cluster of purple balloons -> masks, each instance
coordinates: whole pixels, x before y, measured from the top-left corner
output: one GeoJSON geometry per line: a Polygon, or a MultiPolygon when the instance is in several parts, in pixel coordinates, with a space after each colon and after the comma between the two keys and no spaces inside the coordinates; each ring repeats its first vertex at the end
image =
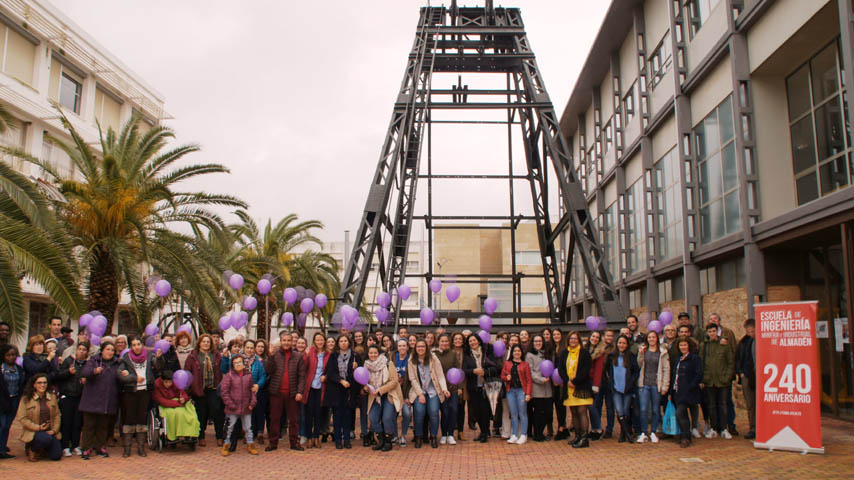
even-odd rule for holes
{"type": "Polygon", "coordinates": [[[605,329],[607,324],[606,318],[602,317],[593,316],[589,316],[585,319],[585,323],[588,329],[592,331],[600,331],[605,329]]]}
{"type": "Polygon", "coordinates": [[[672,312],[668,311],[664,311],[659,315],[658,320],[654,320],[650,321],[647,327],[649,331],[654,331],[660,334],[665,326],[670,324],[673,320],[673,316],[672,312]]]}
{"type": "MultiPolygon", "coordinates": [[[[460,296],[460,287],[456,285],[452,284],[446,288],[446,296],[450,303],[454,303],[460,296]]],[[[435,294],[438,294],[441,290],[443,285],[441,280],[435,278],[430,280],[428,284],[429,289],[435,294]]]]}
{"type": "Polygon", "coordinates": [[[94,311],[81,315],[79,322],[80,328],[85,328],[89,335],[89,341],[94,345],[100,345],[101,337],[105,334],[108,321],[99,311],[94,311]]]}
{"type": "Polygon", "coordinates": [[[249,314],[244,311],[238,311],[225,314],[219,319],[218,324],[221,330],[226,330],[232,327],[236,330],[240,329],[248,323],[249,319],[249,314]]]}

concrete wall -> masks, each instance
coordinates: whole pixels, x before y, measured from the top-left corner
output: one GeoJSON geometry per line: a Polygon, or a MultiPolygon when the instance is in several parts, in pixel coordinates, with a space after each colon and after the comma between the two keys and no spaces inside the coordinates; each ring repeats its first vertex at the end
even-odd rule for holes
{"type": "Polygon", "coordinates": [[[731,63],[728,55],[718,63],[714,69],[702,82],[698,87],[691,92],[691,111],[692,125],[696,125],[732,92],[732,78],[731,63]]]}
{"type": "Polygon", "coordinates": [[[710,14],[708,18],[693,38],[689,42],[687,46],[687,64],[689,74],[711,51],[714,46],[727,31],[728,27],[726,5],[727,1],[720,1],[710,14]]]}
{"type": "MultiPolygon", "coordinates": [[[[826,5],[830,3],[837,4],[828,0],[776,0],[771,7],[748,32],[747,38],[751,72],[757,68],[787,41],[814,15],[826,5]]],[[[838,31],[838,24],[827,26],[838,31]]]]}
{"type": "Polygon", "coordinates": [[[759,176],[759,195],[762,220],[767,220],[790,211],[797,207],[797,202],[792,161],[790,132],[788,124],[788,117],[785,82],[783,76],[756,76],[751,79],[754,107],[756,150],[757,169],[759,176]]]}

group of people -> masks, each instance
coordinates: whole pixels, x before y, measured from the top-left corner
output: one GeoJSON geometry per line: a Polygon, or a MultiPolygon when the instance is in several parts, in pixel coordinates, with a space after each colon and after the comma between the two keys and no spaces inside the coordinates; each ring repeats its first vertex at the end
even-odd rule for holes
{"type": "Polygon", "coordinates": [[[224,456],[233,453],[242,439],[249,454],[276,450],[286,427],[289,449],[319,448],[331,437],[337,449],[349,449],[358,432],[363,445],[379,452],[407,446],[436,448],[465,440],[465,425],[479,432],[473,440],[484,443],[498,436],[512,444],[568,439],[573,448],[587,448],[596,440],[612,438],[615,426],[619,424],[619,442],[656,443],[663,437],[671,437],[685,448],[700,437],[729,439],[738,434],[734,424],[733,380],[741,384],[749,414],[748,440],[754,436],[755,353],[753,319],[744,322],[746,334],[739,342],[714,313],[703,329],[695,329],[687,313],[661,331],[642,332],[636,316],[628,316],[625,329],[590,332],[584,339],[580,332],[547,328],[536,334],[499,332],[494,337],[507,345],[503,353],[470,331],[446,332],[443,327],[423,334],[410,334],[404,327],[395,335],[357,331],[330,336],[317,332],[308,339],[284,330],[274,344],[238,336],[224,343],[221,331],[201,335],[194,341],[186,331],[162,336],[170,345],[168,351],[147,347],[143,336],[103,337],[98,347],[90,344],[86,330],[79,331],[75,342],[59,317],[51,319],[49,336],[31,336],[18,366],[18,349],[8,342],[8,324],[0,324],[0,459],[13,457],[7,445],[11,424],[18,423],[28,459],[106,456],[118,426],[124,456],[146,455],[149,411],[154,407],[165,421],[167,441],[205,447],[207,425],[212,422],[216,444],[224,456]],[[662,432],[662,419],[668,407],[675,410],[678,431],[662,432]],[[544,374],[545,361],[551,362],[558,377],[544,374]],[[701,430],[699,410],[706,424],[701,430]]]}

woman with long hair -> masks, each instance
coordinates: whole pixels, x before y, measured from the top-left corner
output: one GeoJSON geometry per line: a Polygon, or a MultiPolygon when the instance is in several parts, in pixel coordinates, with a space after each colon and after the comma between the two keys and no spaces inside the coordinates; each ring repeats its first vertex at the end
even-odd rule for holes
{"type": "Polygon", "coordinates": [[[395,352],[396,346],[395,342],[391,336],[383,336],[381,342],[381,351],[390,359],[395,352]]]}
{"type": "Polygon", "coordinates": [[[0,459],[7,459],[14,458],[14,455],[9,454],[8,441],[11,426],[14,421],[20,402],[20,398],[25,386],[24,380],[25,374],[23,368],[16,364],[18,353],[17,347],[12,344],[2,344],[0,348],[0,459]]]}
{"type": "Polygon", "coordinates": [[[116,414],[118,407],[119,385],[117,381],[119,366],[114,343],[102,340],[99,353],[91,357],[84,366],[81,375],[85,381],[80,402],[79,409],[83,414],[83,425],[81,443],[83,449],[82,458],[87,461],[92,453],[105,457],[109,456],[106,449],[110,426],[114,424],[116,414]]]}
{"type": "Polygon", "coordinates": [[[437,347],[436,342],[436,337],[435,333],[429,331],[424,334],[424,340],[426,344],[429,352],[434,352],[437,347]]]}
{"type": "MultiPolygon", "coordinates": [[[[464,377],[458,384],[448,384],[448,389],[451,395],[447,400],[441,403],[441,424],[442,436],[440,439],[440,444],[446,444],[455,445],[456,441],[454,435],[454,431],[457,426],[457,418],[460,401],[460,395],[464,386],[464,377]]],[[[451,337],[446,333],[439,335],[438,344],[438,349],[435,354],[442,367],[443,375],[447,380],[448,371],[452,368],[462,369],[462,353],[451,348],[451,337]]]]}
{"type": "Polygon", "coordinates": [[[221,364],[222,360],[220,352],[214,349],[212,336],[203,333],[197,340],[195,349],[186,360],[185,369],[191,373],[193,377],[190,392],[194,402],[200,425],[198,445],[202,447],[206,446],[205,437],[205,432],[208,420],[213,420],[217,442],[217,446],[222,446],[224,441],[224,414],[222,402],[217,393],[217,389],[222,379],[221,364]]]}
{"type": "Polygon", "coordinates": [[[262,384],[259,384],[259,388],[256,394],[256,405],[253,411],[253,431],[256,444],[261,445],[265,444],[264,436],[265,426],[269,419],[268,407],[269,407],[268,378],[264,369],[264,363],[268,356],[268,344],[266,340],[262,339],[257,339],[255,345],[255,359],[254,363],[258,363],[264,375],[264,380],[262,384]]]}
{"type": "Polygon", "coordinates": [[[380,354],[380,348],[376,345],[371,345],[368,349],[368,358],[364,361],[364,366],[370,374],[369,383],[363,387],[368,396],[368,402],[371,421],[371,430],[378,438],[377,445],[371,449],[375,451],[390,451],[393,447],[393,440],[396,430],[396,417],[402,406],[402,393],[399,383],[395,364],[389,361],[387,356],[380,354]]]}
{"type": "Polygon", "coordinates": [[[326,352],[326,338],[322,333],[318,332],[313,335],[312,345],[305,356],[306,362],[306,378],[302,404],[300,408],[303,415],[305,427],[304,433],[307,438],[307,448],[320,448],[320,438],[324,412],[322,402],[326,387],[324,375],[324,371],[330,355],[326,352]]]}
{"type": "Polygon", "coordinates": [[[637,439],[637,443],[644,443],[648,440],[652,443],[658,443],[659,439],[655,434],[661,418],[660,399],[667,394],[670,384],[670,364],[668,350],[661,346],[659,335],[656,331],[650,330],[639,350],[637,359],[639,367],[638,385],[641,420],[641,432],[637,439]],[[650,408],[652,412],[652,422],[649,426],[650,408]]]}
{"type": "MultiPolygon", "coordinates": [[[[465,375],[457,391],[459,403],[457,410],[457,438],[462,441],[465,441],[464,430],[466,423],[466,405],[468,398],[465,375]]],[[[465,356],[466,346],[466,339],[462,332],[455,332],[451,334],[451,349],[459,360],[460,368],[462,371],[462,363],[465,356]]]]}
{"type": "Polygon", "coordinates": [[[130,349],[119,361],[118,378],[121,385],[121,392],[123,457],[129,457],[131,453],[133,435],[136,437],[138,456],[146,457],[145,445],[147,440],[148,425],[148,409],[155,380],[159,374],[155,369],[153,358],[162,356],[162,351],[149,352],[145,349],[141,339],[133,335],[129,339],[130,349]]]}
{"type": "Polygon", "coordinates": [[[41,335],[36,335],[29,338],[23,358],[23,367],[25,375],[24,381],[25,385],[29,380],[29,378],[38,373],[43,373],[48,375],[52,375],[52,361],[55,356],[55,350],[51,352],[47,351],[44,337],[41,335]]]}
{"type": "Polygon", "coordinates": [[[604,380],[612,394],[616,412],[621,429],[619,443],[627,442],[634,443],[634,439],[629,431],[630,425],[628,418],[633,395],[636,391],[639,372],[636,356],[630,352],[630,342],[627,336],[621,334],[616,342],[616,348],[607,358],[604,374],[604,380]]]}
{"type": "Polygon", "coordinates": [[[356,384],[353,374],[361,360],[358,355],[351,347],[349,337],[341,334],[336,341],[335,351],[331,354],[326,366],[325,373],[327,389],[323,401],[323,405],[333,410],[333,421],[334,437],[337,449],[352,448],[350,438],[351,424],[353,416],[352,410],[358,400],[358,396],[356,384]]]}
{"type": "Polygon", "coordinates": [[[569,442],[573,448],[585,448],[589,446],[589,441],[587,437],[588,423],[588,407],[593,404],[592,382],[590,378],[590,371],[592,362],[590,354],[586,349],[582,348],[580,334],[574,331],[567,336],[567,348],[563,351],[558,359],[557,367],[564,382],[563,391],[564,405],[570,408],[576,437],[569,442]]]}
{"type": "Polygon", "coordinates": [[[591,354],[592,363],[591,370],[592,389],[594,393],[594,402],[589,408],[589,413],[591,425],[590,439],[595,441],[600,439],[603,433],[601,422],[601,409],[603,393],[602,382],[602,374],[607,356],[610,352],[602,338],[601,332],[597,331],[592,331],[585,349],[591,354]]]}
{"type": "Polygon", "coordinates": [[[466,376],[466,387],[468,391],[468,397],[470,404],[470,414],[475,418],[480,429],[480,434],[475,440],[485,444],[488,440],[489,432],[489,422],[491,415],[491,406],[484,389],[486,382],[494,378],[499,372],[497,365],[493,359],[491,354],[484,345],[483,340],[477,335],[470,335],[467,340],[468,344],[468,349],[463,362],[463,370],[466,376]]]}
{"type": "Polygon", "coordinates": [[[501,374],[506,389],[512,431],[508,443],[515,444],[526,444],[528,427],[527,403],[531,400],[533,385],[530,365],[524,360],[524,350],[521,344],[515,344],[510,349],[509,359],[504,363],[501,374]]]}
{"type": "Polygon", "coordinates": [[[36,462],[38,454],[43,454],[53,461],[59,461],[62,456],[60,425],[61,416],[56,396],[49,389],[49,380],[46,373],[36,373],[30,377],[22,392],[20,405],[17,412],[16,420],[21,427],[20,441],[24,442],[29,461],[36,462]]]}
{"type": "Polygon", "coordinates": [[[542,361],[548,359],[545,347],[545,342],[542,335],[535,335],[531,342],[531,349],[526,356],[526,361],[530,367],[532,382],[532,398],[530,402],[532,409],[531,422],[533,426],[533,438],[535,442],[545,442],[544,427],[552,422],[552,385],[551,379],[542,375],[540,368],[542,361]]]}
{"type": "MultiPolygon", "coordinates": [[[[553,400],[558,429],[553,438],[556,441],[569,438],[570,433],[566,427],[566,416],[567,412],[563,402],[562,394],[563,386],[553,384],[553,400]]],[[[557,369],[558,359],[566,348],[566,338],[562,331],[555,327],[552,331],[552,343],[553,347],[551,360],[557,369]]]]}
{"type": "Polygon", "coordinates": [[[415,352],[411,355],[408,367],[408,374],[411,385],[409,397],[414,406],[415,422],[415,448],[421,448],[425,414],[429,416],[430,441],[432,448],[438,448],[439,411],[440,405],[451,396],[446,383],[441,364],[434,354],[428,350],[428,346],[425,340],[419,340],[416,344],[415,352]]]}
{"type": "Polygon", "coordinates": [[[185,331],[178,331],[175,336],[175,352],[179,363],[180,369],[185,369],[186,360],[192,352],[194,348],[190,334],[185,331]]]}
{"type": "Polygon", "coordinates": [[[400,448],[407,446],[406,437],[412,417],[412,404],[409,398],[411,384],[409,380],[407,368],[410,357],[409,344],[407,338],[400,338],[397,343],[397,350],[392,357],[398,377],[398,381],[401,388],[402,396],[402,402],[400,411],[402,418],[400,435],[398,436],[400,448]]]}

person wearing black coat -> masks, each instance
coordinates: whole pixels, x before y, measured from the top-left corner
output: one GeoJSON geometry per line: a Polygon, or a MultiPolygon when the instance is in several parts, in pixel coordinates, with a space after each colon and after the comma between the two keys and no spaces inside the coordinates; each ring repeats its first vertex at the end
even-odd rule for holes
{"type": "Polygon", "coordinates": [[[128,341],[130,350],[119,359],[119,365],[117,379],[121,386],[122,436],[124,450],[123,457],[130,456],[132,445],[132,436],[136,436],[138,455],[143,457],[147,456],[145,449],[148,429],[147,422],[148,408],[155,381],[159,373],[156,369],[156,357],[162,357],[162,352],[158,349],[156,354],[145,349],[140,337],[130,336],[128,341]]]}
{"type": "Polygon", "coordinates": [[[0,459],[7,459],[14,458],[14,455],[10,455],[7,446],[11,426],[15,419],[24,385],[25,371],[15,363],[18,355],[18,348],[12,344],[2,344],[0,348],[0,459]]]}
{"type": "Polygon", "coordinates": [[[570,407],[572,415],[572,420],[575,431],[575,437],[568,442],[574,448],[585,448],[589,446],[589,441],[587,437],[588,425],[588,407],[593,404],[593,383],[590,372],[592,367],[592,357],[587,349],[581,347],[581,340],[578,332],[571,332],[568,337],[568,347],[561,352],[558,358],[556,367],[563,381],[561,388],[561,397],[564,401],[564,405],[570,407]],[[574,376],[569,379],[568,362],[571,354],[575,355],[577,351],[577,357],[574,376]]]}
{"type": "Polygon", "coordinates": [[[466,376],[466,384],[470,413],[476,419],[480,429],[480,434],[475,440],[486,444],[489,434],[489,422],[492,411],[489,400],[484,389],[484,385],[491,380],[496,380],[499,375],[500,369],[495,361],[491,348],[483,343],[482,339],[477,335],[469,335],[468,340],[468,346],[463,358],[462,369],[466,376]]]}
{"type": "Polygon", "coordinates": [[[637,383],[640,369],[635,354],[631,354],[629,338],[622,334],[616,341],[617,348],[609,356],[606,362],[603,379],[608,386],[613,395],[615,408],[621,428],[621,435],[618,441],[622,443],[627,441],[632,444],[634,440],[630,428],[630,423],[628,417],[633,395],[637,389],[637,383]]]}
{"type": "Polygon", "coordinates": [[[350,347],[350,339],[345,335],[340,335],[337,340],[335,350],[330,356],[325,368],[323,380],[326,384],[326,391],[323,401],[323,406],[332,409],[334,438],[337,449],[351,448],[350,433],[352,426],[352,410],[358,404],[360,388],[354,379],[354,371],[361,362],[359,355],[350,347]]]}
{"type": "Polygon", "coordinates": [[[55,356],[55,351],[50,352],[46,352],[44,336],[40,335],[36,335],[29,339],[26,352],[23,356],[23,367],[25,374],[24,384],[26,384],[30,377],[38,373],[44,373],[50,378],[54,372],[52,361],[55,356]]]}
{"type": "Polygon", "coordinates": [[[80,398],[82,394],[84,382],[82,375],[82,371],[87,361],[89,352],[89,342],[84,342],[74,347],[75,354],[67,357],[60,365],[52,380],[59,390],[59,405],[61,416],[61,444],[64,456],[71,456],[72,452],[81,456],[80,442],[83,419],[83,414],[79,410],[80,398]]]}
{"type": "Polygon", "coordinates": [[[672,389],[672,399],[676,407],[676,416],[680,427],[681,447],[685,448],[691,445],[692,429],[692,424],[688,416],[690,410],[694,422],[695,430],[698,420],[698,405],[702,399],[700,387],[703,376],[702,362],[697,354],[690,352],[691,344],[689,340],[680,338],[677,342],[677,347],[679,351],[679,359],[673,376],[672,389]]]}

